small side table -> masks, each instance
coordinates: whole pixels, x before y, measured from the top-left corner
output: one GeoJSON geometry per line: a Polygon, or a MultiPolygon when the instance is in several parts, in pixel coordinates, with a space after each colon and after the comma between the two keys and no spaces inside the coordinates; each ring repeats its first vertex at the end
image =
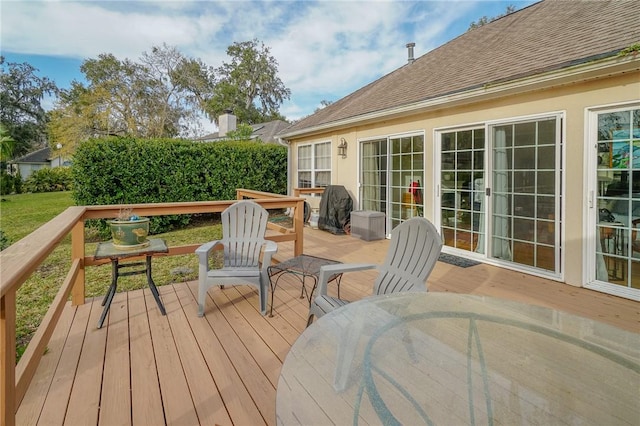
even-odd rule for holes
{"type": "Polygon", "coordinates": [[[152,273],[151,260],[154,254],[161,253],[168,253],[168,248],[165,241],[161,239],[149,239],[149,245],[128,250],[119,249],[115,248],[112,241],[99,243],[95,252],[94,259],[110,259],[112,267],[112,282],[102,302],[104,309],[98,323],[98,328],[101,328],[109,309],[117,288],[117,281],[120,276],[128,276],[142,274],[146,274],[148,284],[162,315],[166,315],[165,309],[162,303],[156,286],[152,278],[152,273]],[[119,263],[121,260],[142,255],[146,256],[146,262],[131,262],[123,264],[119,263]],[[131,270],[124,272],[120,272],[121,269],[130,268],[144,266],[144,269],[131,270]]]}
{"type": "MultiPolygon", "coordinates": [[[[292,274],[299,278],[302,284],[302,288],[300,298],[303,298],[306,292],[310,304],[317,284],[317,280],[321,266],[336,264],[340,264],[341,262],[329,259],[303,254],[267,268],[271,290],[271,298],[270,317],[273,317],[273,307],[274,293],[280,278],[287,273],[292,274]],[[307,276],[313,279],[314,284],[310,292],[307,292],[305,285],[305,280],[307,276]],[[271,279],[276,276],[275,282],[271,279]]],[[[337,284],[338,298],[340,294],[340,282],[342,274],[333,274],[329,279],[330,282],[335,280],[337,284]]]]}

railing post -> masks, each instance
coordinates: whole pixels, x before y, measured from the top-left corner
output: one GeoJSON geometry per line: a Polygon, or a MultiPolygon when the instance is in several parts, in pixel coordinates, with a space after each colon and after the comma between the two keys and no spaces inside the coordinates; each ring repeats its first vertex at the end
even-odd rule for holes
{"type": "Polygon", "coordinates": [[[10,289],[0,300],[0,341],[1,345],[0,350],[0,424],[4,426],[14,426],[16,409],[15,386],[16,346],[16,289],[10,289]]]}
{"type": "Polygon", "coordinates": [[[84,263],[85,251],[84,224],[84,220],[79,220],[74,226],[72,230],[72,238],[71,257],[72,262],[76,259],[80,259],[80,268],[76,277],[72,290],[72,305],[80,305],[85,303],[85,267],[84,263]]]}
{"type": "Polygon", "coordinates": [[[297,256],[303,254],[303,246],[304,238],[303,234],[304,230],[304,201],[298,201],[296,204],[293,221],[296,236],[294,246],[294,256],[297,256]]]}

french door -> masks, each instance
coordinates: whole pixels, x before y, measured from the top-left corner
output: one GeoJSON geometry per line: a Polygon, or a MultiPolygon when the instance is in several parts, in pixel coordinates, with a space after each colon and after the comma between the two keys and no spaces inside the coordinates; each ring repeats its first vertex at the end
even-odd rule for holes
{"type": "Polygon", "coordinates": [[[422,196],[424,188],[424,135],[415,135],[397,136],[364,141],[360,141],[360,204],[362,209],[382,212],[386,214],[386,230],[387,234],[403,221],[411,217],[423,215],[424,201],[422,196]]]}
{"type": "Polygon", "coordinates": [[[489,258],[501,263],[519,264],[522,268],[536,270],[545,275],[559,275],[561,271],[561,250],[562,160],[561,118],[555,114],[547,117],[497,123],[475,128],[438,132],[437,154],[439,161],[438,201],[440,208],[440,228],[446,246],[481,257],[489,258]]]}
{"type": "Polygon", "coordinates": [[[587,287],[624,297],[640,300],[640,106],[631,107],[603,110],[591,113],[589,136],[591,150],[589,159],[590,177],[590,194],[593,199],[588,222],[588,234],[596,236],[590,239],[588,280],[587,287]]]}

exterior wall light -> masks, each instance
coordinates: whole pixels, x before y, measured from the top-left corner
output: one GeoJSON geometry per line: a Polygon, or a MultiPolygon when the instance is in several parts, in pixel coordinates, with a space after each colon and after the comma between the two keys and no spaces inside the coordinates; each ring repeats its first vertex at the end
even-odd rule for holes
{"type": "Polygon", "coordinates": [[[339,154],[342,158],[346,158],[347,154],[347,149],[348,145],[346,140],[343,138],[340,139],[340,143],[337,147],[338,151],[338,156],[339,154]]]}

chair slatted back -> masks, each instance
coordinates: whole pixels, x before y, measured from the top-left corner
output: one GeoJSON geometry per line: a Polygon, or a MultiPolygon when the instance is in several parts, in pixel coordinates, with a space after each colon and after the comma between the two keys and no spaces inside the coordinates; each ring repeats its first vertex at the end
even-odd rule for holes
{"type": "Polygon", "coordinates": [[[224,250],[224,266],[230,268],[254,268],[259,266],[259,261],[262,247],[265,240],[265,236],[269,212],[256,203],[248,200],[244,200],[233,204],[223,212],[221,216],[223,232],[224,250]]]}
{"type": "Polygon", "coordinates": [[[394,229],[391,234],[391,239],[385,261],[379,268],[380,272],[374,286],[374,294],[378,295],[409,291],[426,291],[426,280],[434,267],[441,251],[442,245],[442,240],[435,226],[425,218],[415,217],[404,222],[394,229]]]}

